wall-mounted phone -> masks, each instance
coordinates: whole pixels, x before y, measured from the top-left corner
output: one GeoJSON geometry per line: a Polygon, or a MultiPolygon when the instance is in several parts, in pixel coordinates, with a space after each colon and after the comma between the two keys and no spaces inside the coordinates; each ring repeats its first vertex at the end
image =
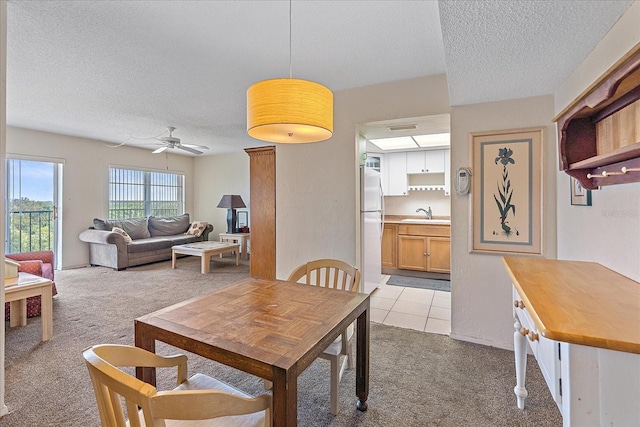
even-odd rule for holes
{"type": "Polygon", "coordinates": [[[461,167],[456,171],[454,179],[454,185],[456,194],[460,195],[464,195],[469,193],[471,182],[471,176],[472,174],[470,168],[461,167]]]}

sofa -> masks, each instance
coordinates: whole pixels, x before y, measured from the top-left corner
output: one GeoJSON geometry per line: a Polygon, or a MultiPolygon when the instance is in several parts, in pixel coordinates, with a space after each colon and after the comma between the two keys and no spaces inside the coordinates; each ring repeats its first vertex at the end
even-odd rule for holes
{"type": "MultiPolygon", "coordinates": [[[[19,263],[18,271],[28,273],[48,279],[52,281],[52,294],[56,296],[57,292],[54,280],[54,255],[52,251],[36,251],[10,254],[5,254],[5,257],[13,260],[19,263]]],[[[41,296],[27,297],[27,317],[36,317],[41,315],[41,296]]],[[[5,320],[9,320],[10,314],[10,303],[5,303],[5,320]]]]}
{"type": "Polygon", "coordinates": [[[108,220],[94,219],[94,225],[80,234],[80,240],[89,244],[90,265],[95,266],[104,266],[119,270],[134,266],[161,261],[170,260],[172,255],[171,246],[208,240],[209,233],[213,230],[213,225],[199,221],[191,223],[188,212],[182,215],[167,217],[147,217],[116,220],[108,220]]]}

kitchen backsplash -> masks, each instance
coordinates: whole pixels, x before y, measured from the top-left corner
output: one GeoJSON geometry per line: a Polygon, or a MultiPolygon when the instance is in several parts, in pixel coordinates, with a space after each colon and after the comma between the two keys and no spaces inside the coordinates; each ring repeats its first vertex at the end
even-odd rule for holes
{"type": "Polygon", "coordinates": [[[385,208],[385,214],[390,215],[403,215],[416,216],[416,209],[421,208],[427,209],[430,205],[434,217],[450,217],[451,213],[451,196],[444,196],[444,191],[410,191],[407,196],[384,196],[385,208]]]}

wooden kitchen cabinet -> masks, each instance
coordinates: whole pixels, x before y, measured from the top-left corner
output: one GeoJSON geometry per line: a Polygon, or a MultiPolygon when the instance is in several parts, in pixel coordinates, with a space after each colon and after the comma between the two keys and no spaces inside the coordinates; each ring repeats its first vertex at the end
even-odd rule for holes
{"type": "Polygon", "coordinates": [[[381,264],[383,268],[397,268],[397,238],[398,224],[385,224],[384,226],[382,238],[382,260],[381,264]]]}
{"type": "Polygon", "coordinates": [[[398,269],[404,269],[440,273],[450,273],[450,225],[427,225],[415,224],[407,225],[401,224],[398,228],[397,248],[398,254],[398,269]]]}

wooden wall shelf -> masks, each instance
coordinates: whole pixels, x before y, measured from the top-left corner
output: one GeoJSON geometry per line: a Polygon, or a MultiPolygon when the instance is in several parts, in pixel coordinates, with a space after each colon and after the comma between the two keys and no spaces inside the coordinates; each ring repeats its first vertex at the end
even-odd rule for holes
{"type": "Polygon", "coordinates": [[[556,117],[558,132],[559,168],[577,179],[586,189],[596,189],[600,186],[634,182],[640,182],[640,42],[607,72],[595,82],[579,97],[556,117]]]}

